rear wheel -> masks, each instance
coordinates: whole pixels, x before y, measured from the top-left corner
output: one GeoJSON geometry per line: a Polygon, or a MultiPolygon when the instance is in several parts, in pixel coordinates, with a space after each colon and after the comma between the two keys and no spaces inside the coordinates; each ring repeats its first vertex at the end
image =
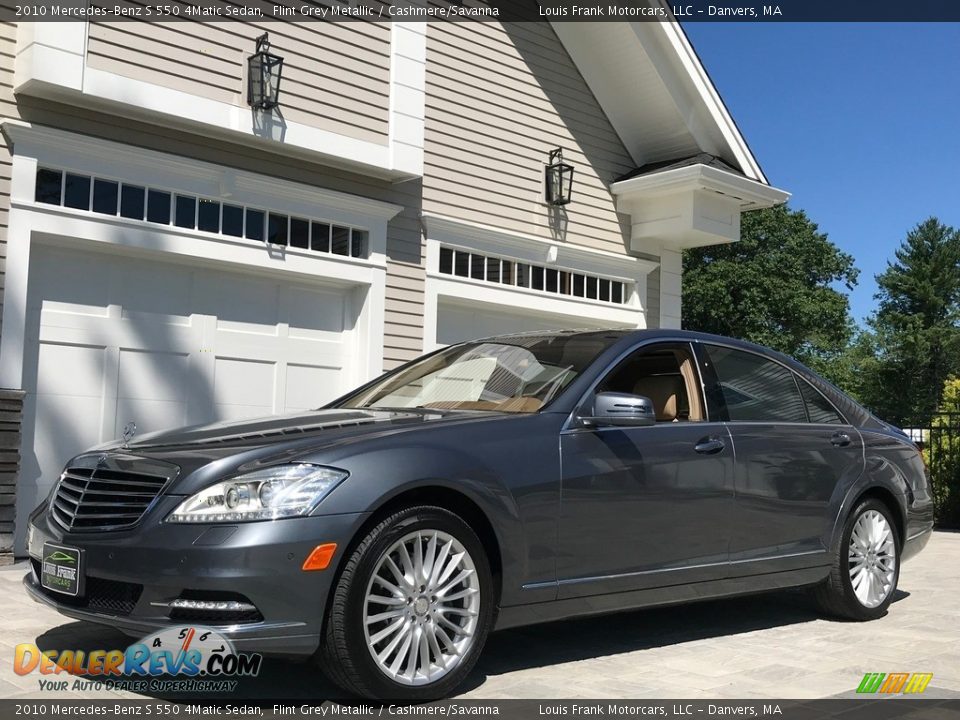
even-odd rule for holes
{"type": "Polygon", "coordinates": [[[900,543],[889,508],[878,499],[868,498],[860,503],[848,517],[830,575],[815,591],[815,596],[821,608],[829,614],[856,620],[869,620],[884,616],[892,600],[899,576],[900,543]]]}
{"type": "Polygon", "coordinates": [[[442,508],[423,506],[401,510],[382,521],[365,536],[346,564],[333,595],[320,654],[321,667],[332,680],[350,692],[374,699],[427,700],[445,696],[460,684],[473,667],[489,633],[493,615],[492,578],[486,554],[476,534],[460,517],[442,508]]]}

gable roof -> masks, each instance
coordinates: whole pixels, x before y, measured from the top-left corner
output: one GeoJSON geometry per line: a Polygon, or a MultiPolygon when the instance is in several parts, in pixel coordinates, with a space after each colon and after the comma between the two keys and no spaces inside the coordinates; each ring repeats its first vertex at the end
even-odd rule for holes
{"type": "MultiPolygon", "coordinates": [[[[705,152],[749,179],[768,185],[766,177],[682,29],[672,16],[670,21],[626,22],[551,22],[553,29],[592,91],[638,167],[681,158],[691,158],[705,152]]],[[[644,5],[664,7],[658,0],[644,0],[644,5]]]]}
{"type": "Polygon", "coordinates": [[[696,165],[701,165],[712,167],[741,176],[744,174],[710,153],[700,153],[696,155],[684,158],[648,163],[617,178],[613,182],[618,182],[645,175],[696,165]]]}

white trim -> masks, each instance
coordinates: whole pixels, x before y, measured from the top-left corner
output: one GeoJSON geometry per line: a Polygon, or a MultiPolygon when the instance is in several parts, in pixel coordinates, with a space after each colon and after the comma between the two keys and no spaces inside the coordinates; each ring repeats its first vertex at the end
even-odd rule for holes
{"type": "Polygon", "coordinates": [[[197,262],[343,287],[351,293],[348,302],[356,309],[357,324],[345,340],[356,349],[354,381],[361,382],[382,372],[386,268],[386,233],[388,220],[401,210],[400,206],[221,167],[197,161],[20,122],[7,121],[2,124],[13,150],[5,300],[3,307],[4,331],[0,337],[0,387],[18,388],[22,385],[27,323],[28,278],[32,246],[38,242],[60,242],[64,239],[159,259],[179,257],[197,262]],[[227,196],[238,203],[330,220],[369,230],[370,259],[349,258],[287,248],[270,248],[264,243],[38,203],[34,199],[37,167],[43,165],[80,171],[141,184],[212,197],[227,196]]]}
{"type": "Polygon", "coordinates": [[[425,132],[426,56],[426,41],[427,23],[406,23],[392,22],[391,27],[390,85],[389,114],[389,146],[391,167],[403,167],[416,176],[423,176],[425,132]]]}
{"type": "MultiPolygon", "coordinates": [[[[721,133],[728,146],[737,160],[741,170],[750,178],[768,185],[767,178],[725,105],[696,53],[679,23],[673,21],[650,23],[662,31],[675,53],[676,58],[683,68],[702,106],[721,133]]],[[[690,129],[696,134],[696,125],[690,129]]],[[[665,1],[661,3],[670,9],[665,1]]]]}
{"type": "Polygon", "coordinates": [[[543,237],[504,230],[490,226],[461,220],[431,213],[422,213],[422,221],[426,231],[428,268],[438,268],[438,255],[434,264],[429,264],[431,240],[483,253],[534,263],[554,265],[571,270],[631,281],[640,275],[644,276],[656,268],[658,263],[637,257],[557,242],[543,237]]]}
{"type": "Polygon", "coordinates": [[[658,267],[658,263],[642,258],[587,248],[576,247],[537,236],[513,232],[425,212],[421,218],[425,229],[426,279],[424,297],[424,351],[429,352],[441,346],[437,343],[438,321],[441,301],[474,307],[483,306],[516,314],[560,316],[580,321],[581,326],[647,327],[645,305],[648,273],[658,267]],[[633,288],[621,304],[545,292],[528,288],[494,284],[483,281],[439,273],[440,244],[493,256],[555,267],[623,281],[633,288]]]}
{"type": "Polygon", "coordinates": [[[619,201],[629,201],[640,198],[644,199],[693,190],[706,190],[728,196],[738,200],[742,211],[768,207],[786,202],[790,198],[790,193],[728,171],[698,163],[693,165],[643,175],[613,183],[610,188],[619,201]]]}
{"type": "Polygon", "coordinates": [[[788,193],[735,173],[702,164],[696,164],[648,174],[613,183],[610,190],[616,198],[618,211],[631,216],[631,247],[634,251],[660,254],[659,248],[668,247],[675,250],[733,242],[740,240],[740,214],[747,210],[769,207],[787,200],[788,193]]]}
{"type": "MultiPolygon", "coordinates": [[[[276,122],[271,112],[254,112],[248,107],[215,100],[90,67],[86,65],[87,22],[60,23],[23,23],[18,30],[14,88],[15,93],[50,98],[81,106],[101,107],[117,114],[184,129],[204,135],[260,146],[267,150],[299,156],[376,177],[399,181],[423,176],[423,143],[420,137],[424,120],[424,89],[416,87],[425,83],[425,62],[416,59],[425,54],[426,34],[416,30],[399,32],[403,40],[392,43],[389,132],[383,145],[291,121],[276,122]]],[[[245,71],[238,65],[237,74],[245,71]]]]}
{"type": "MultiPolygon", "coordinates": [[[[255,203],[265,207],[315,217],[321,207],[336,216],[329,219],[363,227],[373,219],[384,222],[395,216],[404,208],[400,205],[234,169],[181,156],[164,153],[12,119],[0,120],[4,133],[14,147],[15,154],[32,156],[42,163],[99,176],[131,181],[139,181],[146,185],[212,197],[227,197],[242,203],[244,197],[254,196],[258,198],[255,203]],[[355,222],[358,216],[366,217],[366,222],[355,222]]],[[[34,199],[31,190],[24,199],[34,199]]]]}

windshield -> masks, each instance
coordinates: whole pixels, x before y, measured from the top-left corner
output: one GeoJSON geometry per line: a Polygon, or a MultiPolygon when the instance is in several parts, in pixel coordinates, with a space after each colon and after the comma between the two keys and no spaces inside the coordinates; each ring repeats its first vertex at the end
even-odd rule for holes
{"type": "Polygon", "coordinates": [[[419,361],[347,399],[339,406],[351,408],[420,408],[532,413],[539,411],[587,367],[596,355],[617,338],[608,334],[592,333],[566,336],[521,336],[457,345],[419,361]]]}

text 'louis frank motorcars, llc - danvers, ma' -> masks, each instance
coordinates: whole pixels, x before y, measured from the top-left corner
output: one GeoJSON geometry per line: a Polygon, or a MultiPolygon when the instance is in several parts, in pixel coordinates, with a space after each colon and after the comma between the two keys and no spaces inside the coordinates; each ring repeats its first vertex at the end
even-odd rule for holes
{"type": "Polygon", "coordinates": [[[720,337],[672,330],[626,331],[595,330],[513,335],[454,345],[402,366],[319,410],[295,415],[166,431],[114,443],[70,459],[49,497],[30,517],[29,550],[34,566],[24,581],[32,597],[70,617],[112,625],[136,637],[191,623],[214,627],[239,651],[316,656],[319,667],[344,689],[364,696],[408,700],[434,698],[452,692],[472,668],[491,630],[582,615],[806,585],[828,613],[861,621],[882,616],[893,598],[901,563],[925,547],[933,525],[929,478],[919,452],[902,432],[886,424],[797,362],[761,347],[720,337]]]}

